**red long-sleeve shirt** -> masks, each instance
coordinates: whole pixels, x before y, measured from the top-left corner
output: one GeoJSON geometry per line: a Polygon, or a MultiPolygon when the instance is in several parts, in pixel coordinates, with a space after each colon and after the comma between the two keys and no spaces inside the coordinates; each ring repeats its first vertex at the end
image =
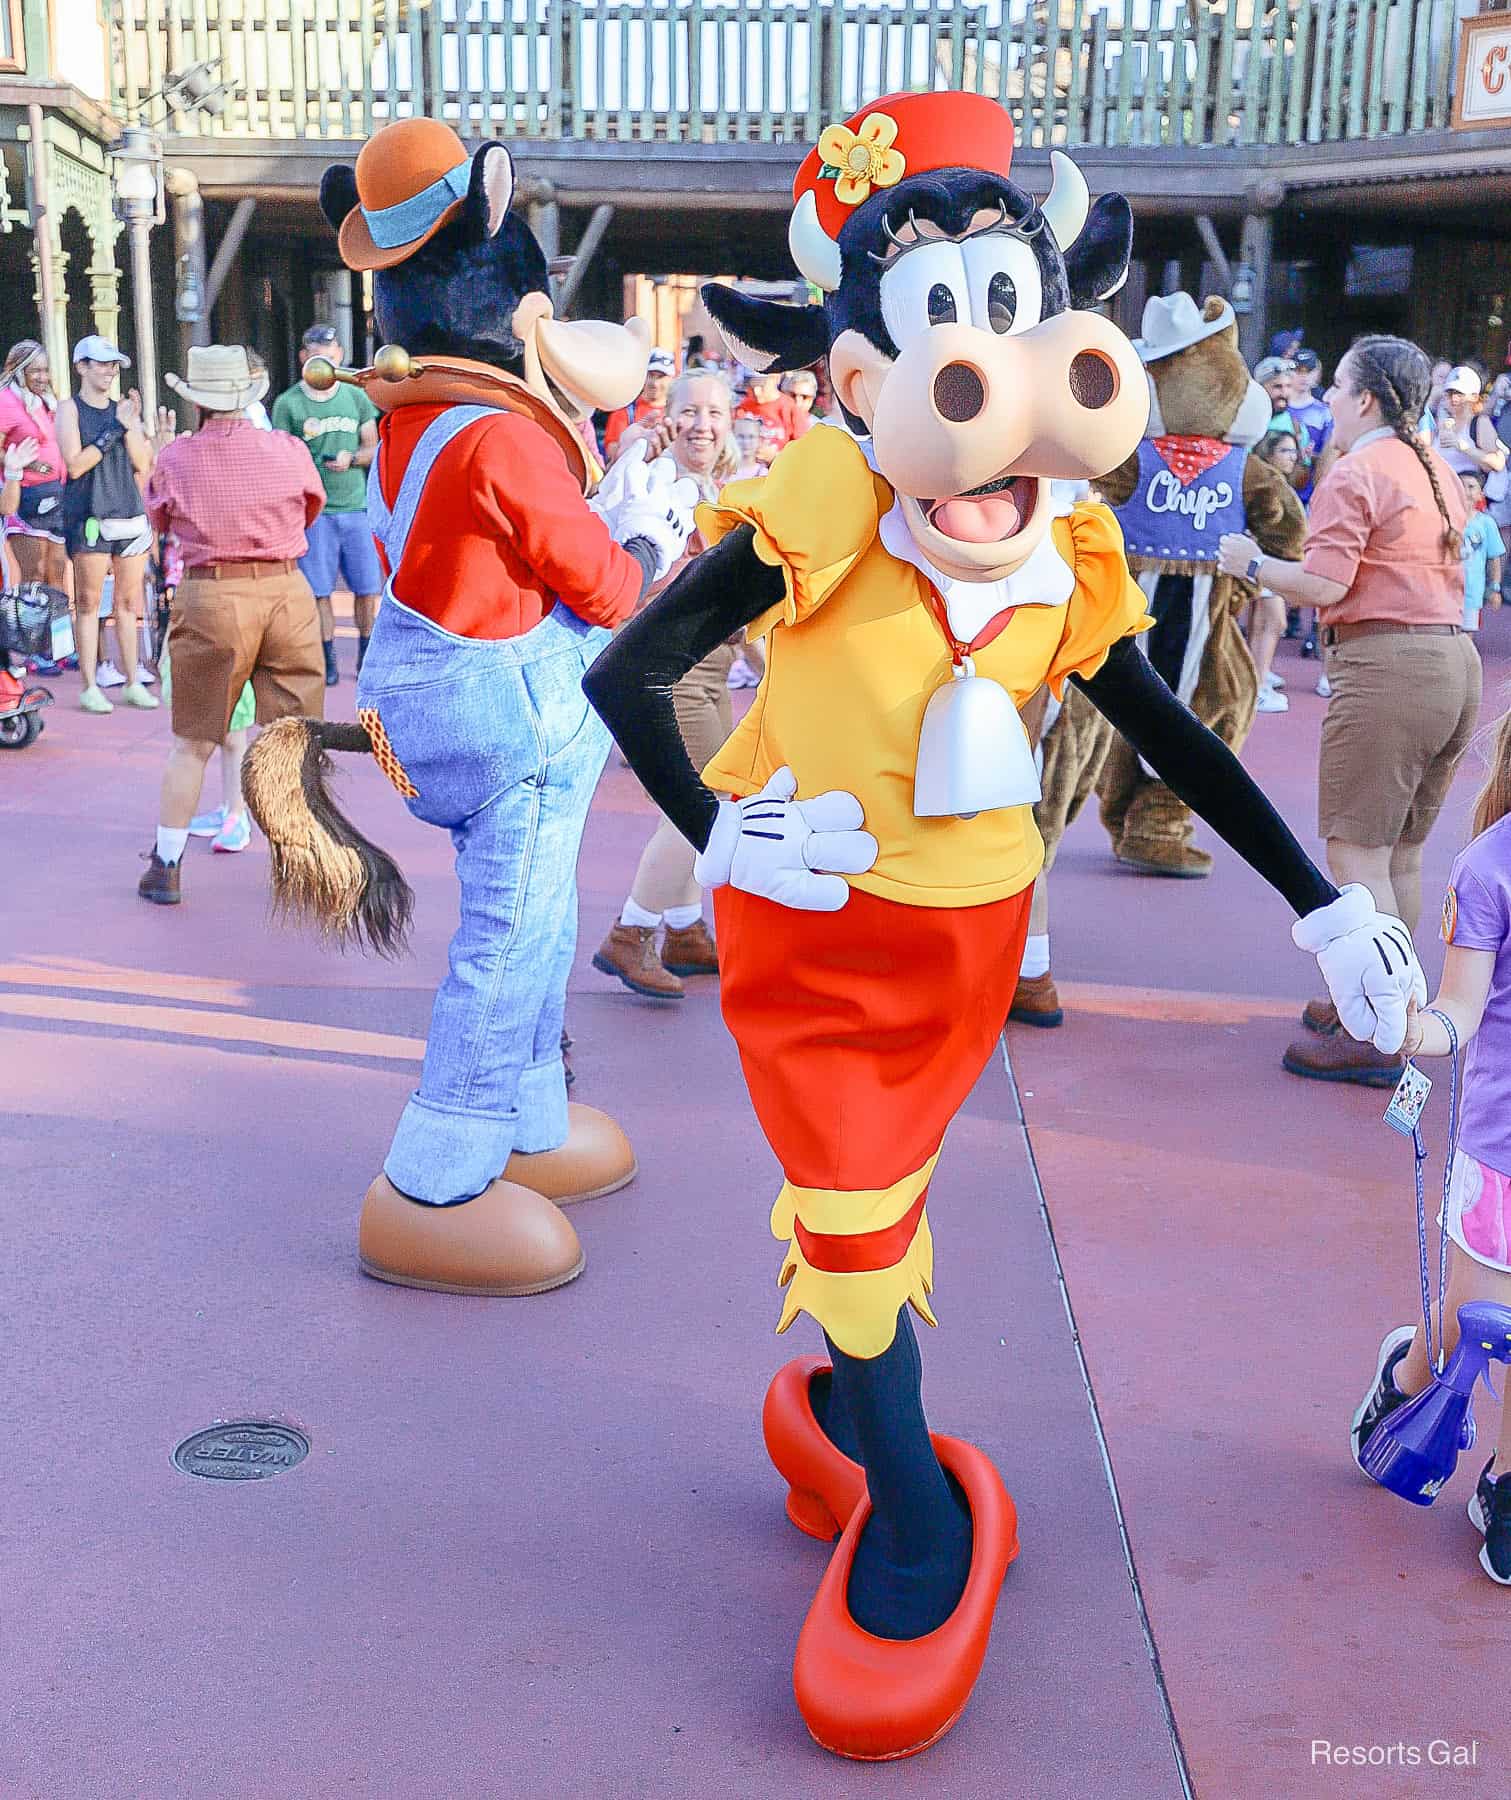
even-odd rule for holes
{"type": "MultiPolygon", "coordinates": [[[[522,415],[498,412],[464,430],[442,451],[431,471],[393,588],[401,602],[456,635],[482,639],[505,639],[531,630],[560,598],[585,621],[613,627],[631,615],[642,588],[642,569],[587,507],[560,448],[543,428],[522,415]]],[[[414,445],[444,407],[420,404],[397,407],[380,419],[380,481],[385,500],[393,506],[414,445]]]]}

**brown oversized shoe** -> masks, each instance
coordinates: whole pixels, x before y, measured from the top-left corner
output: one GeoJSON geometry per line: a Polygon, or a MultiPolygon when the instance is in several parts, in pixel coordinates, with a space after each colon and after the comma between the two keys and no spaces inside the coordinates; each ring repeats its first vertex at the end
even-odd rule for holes
{"type": "Polygon", "coordinates": [[[139,896],[157,905],[176,905],[182,903],[180,863],[165,864],[154,849],[150,854],[147,868],[139,879],[138,890],[139,896]]]}
{"type": "Polygon", "coordinates": [[[406,1197],[382,1174],[366,1194],[359,1226],[359,1264],[366,1274],[394,1284],[450,1293],[496,1297],[538,1294],[566,1284],[582,1272],[586,1259],[572,1225],[552,1202],[534,1190],[500,1177],[472,1201],[450,1206],[429,1206],[406,1197]]]}
{"type": "Polygon", "coordinates": [[[1044,1028],[1056,1028],[1063,1024],[1064,1015],[1052,975],[1047,970],[1043,975],[1027,978],[1020,976],[1008,1017],[1012,1021],[1044,1028]]]}
{"type": "Polygon", "coordinates": [[[527,1186],[559,1206],[604,1196],[629,1184],[639,1170],[632,1147],[618,1124],[607,1115],[585,1104],[570,1103],[567,1141],[555,1150],[536,1153],[514,1152],[506,1165],[502,1179],[527,1186]]]}
{"type": "Polygon", "coordinates": [[[719,969],[716,944],[704,921],[700,919],[685,929],[666,928],[660,958],[664,967],[677,978],[709,974],[718,975],[719,969]]]}
{"type": "Polygon", "coordinates": [[[1331,998],[1310,1000],[1302,1011],[1301,1023],[1306,1030],[1320,1035],[1331,1036],[1341,1030],[1341,1020],[1331,998]]]}
{"type": "Polygon", "coordinates": [[[645,997],[661,1000],[679,1000],[685,995],[681,981],[663,965],[655,946],[655,928],[632,926],[616,923],[591,959],[593,967],[618,979],[632,991],[645,997]]]}
{"type": "Polygon", "coordinates": [[[1369,1043],[1361,1043],[1341,1029],[1331,1036],[1312,1035],[1292,1043],[1283,1055],[1282,1064],[1290,1073],[1316,1080],[1349,1083],[1374,1088],[1393,1088],[1399,1082],[1404,1066],[1401,1054],[1385,1055],[1369,1043]]]}
{"type": "Polygon", "coordinates": [[[1189,843],[1166,837],[1141,838],[1125,833],[1117,845],[1115,855],[1118,861],[1142,874],[1186,880],[1203,879],[1210,875],[1213,865],[1211,854],[1189,843]]]}

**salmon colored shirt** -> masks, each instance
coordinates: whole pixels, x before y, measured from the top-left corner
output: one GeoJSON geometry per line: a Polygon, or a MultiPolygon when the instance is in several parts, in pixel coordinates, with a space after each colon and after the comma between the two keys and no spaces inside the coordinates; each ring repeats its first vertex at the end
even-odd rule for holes
{"type": "MultiPolygon", "coordinates": [[[[1426,473],[1412,450],[1392,434],[1368,434],[1332,467],[1313,495],[1303,567],[1306,572],[1344,585],[1349,591],[1337,604],[1319,610],[1322,625],[1377,621],[1414,625],[1463,623],[1464,575],[1457,555],[1443,545],[1443,526],[1426,473]]],[[[1461,532],[1469,511],[1459,481],[1436,450],[1428,450],[1452,523],[1461,532]]]]}
{"type": "MultiPolygon", "coordinates": [[[[614,541],[602,519],[588,510],[561,450],[541,426],[521,415],[500,411],[460,432],[441,452],[430,472],[393,588],[402,603],[459,637],[506,639],[532,630],[560,598],[584,621],[614,626],[631,616],[643,582],[641,565],[614,541]]],[[[398,406],[381,418],[379,468],[383,496],[394,505],[408,460],[425,428],[446,408],[432,404],[398,406]]]]}
{"type": "MultiPolygon", "coordinates": [[[[740,796],[752,795],[784,763],[792,768],[804,797],[839,788],[856,794],[881,849],[872,870],[848,878],[853,887],[900,903],[931,907],[981,905],[1009,897],[1032,885],[1045,855],[1030,805],[993,808],[972,817],[919,817],[913,811],[914,776],[924,713],[932,693],[951,680],[951,653],[929,603],[930,581],[919,569],[890,555],[878,534],[896,496],[848,433],[821,426],[786,447],[763,479],[731,484],[697,516],[710,545],[744,522],[753,526],[755,555],[785,574],[785,598],[748,628],[750,638],[767,635],[767,671],[749,711],[702,775],[711,789],[740,796]]],[[[1118,524],[1105,506],[1087,504],[1052,522],[1053,545],[1075,578],[1067,601],[1019,605],[1001,634],[973,655],[977,673],[999,682],[1020,708],[1046,681],[1057,697],[1071,675],[1093,676],[1115,642],[1150,626],[1143,595],[1129,574],[1118,524]]]]}

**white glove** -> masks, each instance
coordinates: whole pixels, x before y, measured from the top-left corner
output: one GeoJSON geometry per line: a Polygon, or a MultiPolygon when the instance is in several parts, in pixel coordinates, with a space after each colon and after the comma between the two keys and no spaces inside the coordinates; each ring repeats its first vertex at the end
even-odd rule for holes
{"type": "Polygon", "coordinates": [[[1425,1007],[1429,991],[1408,930],[1400,920],[1378,912],[1369,888],[1356,882],[1343,888],[1338,900],[1303,917],[1291,929],[1297,947],[1315,954],[1344,1028],[1358,1041],[1372,1041],[1377,1049],[1388,1054],[1399,1050],[1405,1038],[1408,1001],[1425,1007]]]}
{"type": "Polygon", "coordinates": [[[861,829],[864,814],[857,797],[836,789],[802,802],[792,800],[797,784],[791,769],[784,766],[775,772],[758,795],[739,801],[723,801],[706,848],[696,859],[695,874],[700,886],[715,887],[725,883],[798,910],[837,911],[847,903],[850,890],[842,875],[864,873],[875,864],[879,848],[875,837],[861,829]]]}
{"type": "Polygon", "coordinates": [[[649,541],[658,553],[652,581],[660,581],[680,556],[693,529],[693,511],[700,497],[697,485],[689,478],[679,476],[672,458],[664,456],[651,463],[646,462],[647,447],[643,441],[633,446],[611,468],[590,504],[604,520],[616,542],[626,544],[636,537],[649,541]]]}

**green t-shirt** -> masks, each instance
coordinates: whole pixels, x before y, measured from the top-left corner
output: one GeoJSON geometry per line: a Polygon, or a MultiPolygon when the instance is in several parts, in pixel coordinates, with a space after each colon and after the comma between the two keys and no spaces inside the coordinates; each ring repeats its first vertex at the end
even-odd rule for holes
{"type": "Polygon", "coordinates": [[[367,469],[354,466],[337,472],[325,460],[342,452],[357,453],[361,426],[378,418],[377,408],[360,389],[341,383],[323,398],[313,398],[299,382],[276,399],[271,413],[273,427],[302,440],[316,464],[326,493],[326,510],[334,513],[359,512],[366,508],[367,469]]]}

